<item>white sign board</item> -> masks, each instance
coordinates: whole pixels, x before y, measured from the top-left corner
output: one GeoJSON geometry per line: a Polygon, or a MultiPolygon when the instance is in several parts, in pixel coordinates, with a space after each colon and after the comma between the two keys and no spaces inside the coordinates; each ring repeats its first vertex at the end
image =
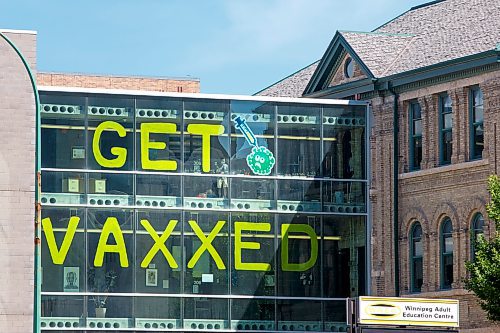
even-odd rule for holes
{"type": "Polygon", "coordinates": [[[459,327],[459,302],[456,300],[436,299],[377,297],[359,296],[358,315],[358,323],[369,325],[401,325],[424,326],[447,327],[459,327]]]}

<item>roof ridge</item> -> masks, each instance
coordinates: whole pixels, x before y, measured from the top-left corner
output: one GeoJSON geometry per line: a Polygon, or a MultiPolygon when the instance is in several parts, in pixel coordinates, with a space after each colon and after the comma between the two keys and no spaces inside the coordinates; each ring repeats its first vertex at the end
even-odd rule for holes
{"type": "Polygon", "coordinates": [[[251,95],[253,96],[258,94],[274,86],[295,75],[309,67],[321,61],[321,59],[319,59],[309,64],[287,76],[273,83],[258,91],[251,95]]]}
{"type": "Polygon", "coordinates": [[[374,32],[378,30],[392,22],[406,14],[417,9],[423,8],[429,6],[445,1],[447,0],[434,0],[432,1],[415,6],[412,7],[408,10],[395,17],[384,23],[372,30],[372,32],[374,32]]]}
{"type": "Polygon", "coordinates": [[[376,35],[404,37],[412,37],[416,36],[416,34],[400,33],[394,33],[380,32],[372,31],[368,32],[364,31],[341,30],[338,31],[341,33],[354,33],[361,34],[376,35]]]}

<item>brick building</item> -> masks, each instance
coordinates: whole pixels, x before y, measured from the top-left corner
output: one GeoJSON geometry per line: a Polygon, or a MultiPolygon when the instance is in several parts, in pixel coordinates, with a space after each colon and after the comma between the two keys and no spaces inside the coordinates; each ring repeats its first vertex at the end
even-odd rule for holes
{"type": "Polygon", "coordinates": [[[461,328],[481,332],[499,332],[500,328],[488,322],[473,296],[464,288],[463,279],[466,275],[465,262],[473,256],[472,239],[479,233],[494,236],[493,224],[487,218],[485,206],[489,199],[486,187],[487,175],[498,174],[500,140],[497,131],[500,109],[500,2],[496,0],[439,0],[415,7],[370,32],[338,31],[321,59],[275,84],[257,93],[262,95],[370,100],[373,112],[373,126],[370,134],[371,148],[372,182],[370,196],[373,213],[372,240],[371,294],[376,295],[399,295],[404,296],[460,299],[461,328]]]}

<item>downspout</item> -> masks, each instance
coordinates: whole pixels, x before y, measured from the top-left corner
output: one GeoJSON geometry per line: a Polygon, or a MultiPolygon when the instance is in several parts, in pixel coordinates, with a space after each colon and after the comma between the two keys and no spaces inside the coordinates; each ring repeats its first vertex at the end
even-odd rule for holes
{"type": "Polygon", "coordinates": [[[393,174],[393,229],[394,237],[393,241],[394,251],[394,280],[395,296],[399,298],[400,292],[400,280],[399,247],[399,225],[398,221],[399,205],[399,183],[398,179],[399,171],[399,121],[398,102],[399,96],[395,91],[392,85],[392,82],[389,82],[388,87],[389,92],[393,95],[394,99],[393,112],[393,174]]]}
{"type": "Polygon", "coordinates": [[[18,55],[22,61],[25,68],[30,79],[35,98],[35,106],[36,110],[35,115],[35,155],[35,204],[34,227],[34,244],[35,248],[34,259],[34,305],[33,332],[36,333],[40,332],[41,304],[41,299],[40,295],[41,291],[40,266],[41,230],[40,224],[41,218],[40,189],[41,166],[40,159],[40,131],[41,131],[39,110],[40,108],[40,103],[38,91],[36,83],[36,78],[24,56],[11,40],[0,31],[0,37],[4,39],[14,50],[18,55]]]}

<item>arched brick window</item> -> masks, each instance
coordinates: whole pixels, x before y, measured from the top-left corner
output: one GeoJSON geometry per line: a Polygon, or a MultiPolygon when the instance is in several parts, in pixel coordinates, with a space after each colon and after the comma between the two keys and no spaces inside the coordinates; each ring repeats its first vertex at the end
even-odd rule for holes
{"type": "Polygon", "coordinates": [[[410,233],[410,266],[411,284],[410,288],[411,292],[420,292],[423,281],[423,247],[422,230],[421,226],[419,222],[415,222],[412,227],[410,233]]]}

